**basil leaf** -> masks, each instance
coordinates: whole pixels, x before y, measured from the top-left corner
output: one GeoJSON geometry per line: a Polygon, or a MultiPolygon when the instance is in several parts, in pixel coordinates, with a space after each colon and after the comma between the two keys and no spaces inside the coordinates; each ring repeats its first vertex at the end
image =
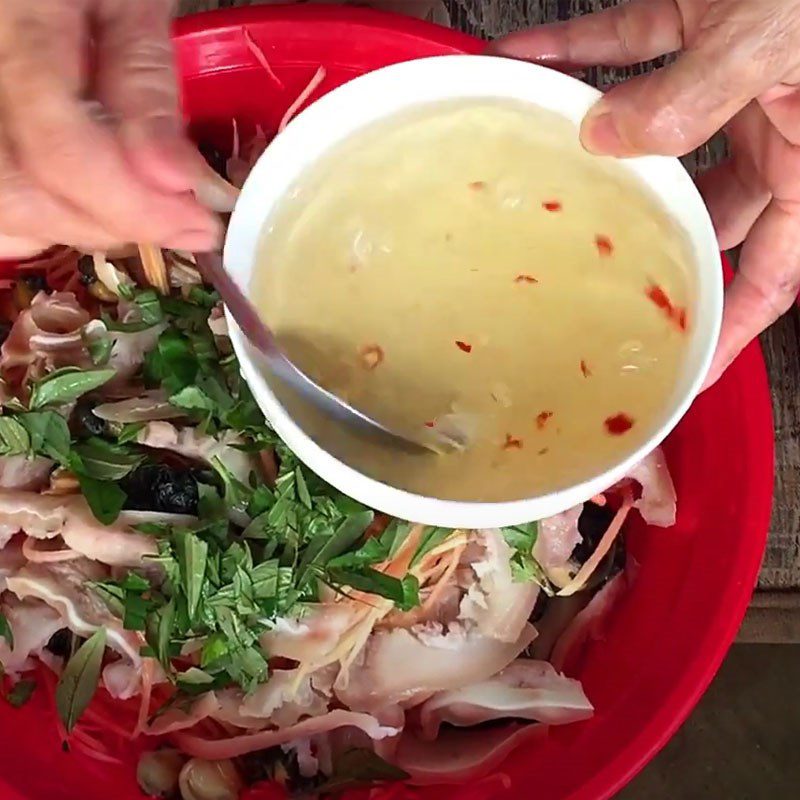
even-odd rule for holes
{"type": "Polygon", "coordinates": [[[70,462],[70,453],[71,437],[66,420],[60,415],[53,411],[45,411],[41,412],[33,412],[19,415],[17,419],[30,435],[31,448],[34,452],[48,456],[62,465],[68,466],[70,462]]]}
{"type": "Polygon", "coordinates": [[[187,600],[188,612],[190,620],[194,620],[202,594],[203,585],[205,581],[206,567],[208,556],[208,544],[197,536],[185,530],[175,532],[176,556],[180,570],[182,585],[187,600]]]}
{"type": "Polygon", "coordinates": [[[445,541],[454,531],[446,528],[432,527],[425,531],[418,547],[410,563],[412,567],[419,563],[424,556],[445,541]]]}
{"type": "Polygon", "coordinates": [[[80,456],[82,463],[82,473],[88,477],[103,481],[118,481],[125,477],[144,461],[144,456],[128,449],[108,442],[98,437],[92,437],[84,443],[75,446],[72,450],[80,456]]]}
{"type": "Polygon", "coordinates": [[[18,681],[6,695],[6,700],[15,708],[19,708],[26,704],[30,699],[37,685],[34,680],[26,679],[18,681]]]}
{"type": "Polygon", "coordinates": [[[326,781],[316,788],[316,792],[320,794],[337,793],[349,788],[354,788],[380,782],[405,780],[410,777],[408,773],[381,758],[373,750],[365,748],[354,748],[341,753],[336,760],[333,775],[326,781]]]}
{"type": "Polygon", "coordinates": [[[52,373],[34,385],[31,395],[29,406],[32,411],[38,410],[50,405],[68,403],[74,400],[106,383],[117,374],[114,369],[104,369],[83,371],[77,368],[69,367],[52,373]]]}
{"type": "Polygon", "coordinates": [[[102,335],[90,339],[84,338],[84,344],[89,354],[93,364],[100,367],[104,366],[109,362],[114,345],[114,341],[110,336],[102,335]]]}
{"type": "Polygon", "coordinates": [[[199,367],[196,357],[187,339],[177,329],[169,328],[159,337],[157,348],[160,358],[164,379],[173,392],[194,383],[199,367]]]}
{"type": "Polygon", "coordinates": [[[9,623],[5,615],[0,611],[0,634],[5,640],[8,646],[9,650],[13,650],[14,646],[14,641],[13,632],[9,623]]]}
{"type": "Polygon", "coordinates": [[[105,525],[110,525],[117,519],[127,498],[126,494],[114,481],[102,481],[81,473],[77,474],[81,490],[94,516],[105,525]]]}
{"type": "Polygon", "coordinates": [[[117,437],[117,441],[119,444],[123,444],[137,441],[139,433],[144,429],[146,424],[142,422],[124,424],[117,437]]]}
{"type": "Polygon", "coordinates": [[[28,453],[31,448],[31,443],[29,434],[25,427],[16,419],[12,417],[0,416],[0,456],[5,456],[20,455],[28,453]]]}
{"type": "Polygon", "coordinates": [[[98,684],[106,642],[106,629],[101,627],[86,640],[68,662],[61,676],[55,692],[56,705],[59,716],[69,734],[91,701],[98,684]]]}

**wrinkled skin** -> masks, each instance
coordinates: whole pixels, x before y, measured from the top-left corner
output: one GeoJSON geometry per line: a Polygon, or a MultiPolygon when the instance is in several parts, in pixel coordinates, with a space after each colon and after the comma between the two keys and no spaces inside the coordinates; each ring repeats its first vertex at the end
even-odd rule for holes
{"type": "Polygon", "coordinates": [[[728,290],[720,343],[707,384],[712,384],[747,343],[793,305],[800,285],[800,0],[636,0],[592,15],[515,34],[492,45],[493,52],[571,70],[593,65],[625,66],[681,50],[676,62],[650,75],[636,77],[609,91],[584,119],[580,137],[590,151],[620,156],[644,154],[685,155],[723,127],[730,140],[732,158],[700,178],[700,187],[709,206],[723,250],[744,243],[738,275],[728,290]]]}
{"type": "Polygon", "coordinates": [[[124,242],[139,241],[193,250],[210,249],[220,236],[218,222],[189,195],[199,179],[199,156],[183,137],[169,34],[172,0],[4,0],[0,5],[0,258],[27,256],[58,242],[88,249],[106,249],[124,242]],[[82,99],[98,100],[115,121],[100,123],[82,99]]]}

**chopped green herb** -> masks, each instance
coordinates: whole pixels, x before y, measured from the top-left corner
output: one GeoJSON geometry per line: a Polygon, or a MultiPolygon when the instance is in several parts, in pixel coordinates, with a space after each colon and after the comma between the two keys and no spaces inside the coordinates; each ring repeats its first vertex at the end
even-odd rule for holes
{"type": "Polygon", "coordinates": [[[68,367],[55,371],[33,385],[29,405],[31,411],[37,411],[48,406],[68,403],[105,384],[115,376],[116,371],[111,369],[84,370],[74,367],[68,367]]]}
{"type": "Polygon", "coordinates": [[[14,641],[13,632],[9,623],[5,615],[0,611],[0,637],[4,638],[10,650],[14,648],[14,641]]]}
{"type": "Polygon", "coordinates": [[[37,686],[36,681],[29,679],[24,679],[17,682],[6,695],[6,700],[15,708],[19,708],[26,704],[30,699],[37,686]]]}
{"type": "Polygon", "coordinates": [[[437,527],[433,527],[426,530],[423,535],[417,550],[412,559],[411,566],[414,566],[420,562],[424,556],[444,542],[454,531],[451,529],[437,527]]]}
{"type": "Polygon", "coordinates": [[[11,416],[0,416],[0,456],[6,456],[21,455],[29,453],[31,449],[31,442],[29,433],[26,429],[18,420],[11,416]]]}
{"type": "Polygon", "coordinates": [[[125,477],[144,461],[143,455],[121,445],[108,442],[98,437],[93,437],[81,444],[74,446],[73,451],[80,456],[82,464],[82,471],[85,476],[102,481],[117,481],[125,477]]]}
{"type": "Polygon", "coordinates": [[[125,492],[114,482],[110,480],[100,480],[78,473],[78,478],[81,490],[94,516],[103,524],[110,525],[117,519],[127,498],[125,492]]]}
{"type": "Polygon", "coordinates": [[[55,411],[44,411],[21,414],[15,418],[27,431],[30,438],[31,448],[35,453],[51,458],[63,466],[69,466],[71,452],[70,447],[71,439],[66,420],[55,411]]]}

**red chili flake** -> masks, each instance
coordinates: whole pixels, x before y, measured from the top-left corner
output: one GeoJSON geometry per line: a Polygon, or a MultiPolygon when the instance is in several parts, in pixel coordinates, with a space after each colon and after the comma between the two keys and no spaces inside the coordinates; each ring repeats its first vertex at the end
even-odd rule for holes
{"type": "Polygon", "coordinates": [[[461,350],[466,353],[470,353],[472,350],[472,345],[460,340],[456,340],[455,345],[461,350]]]}
{"type": "Polygon", "coordinates": [[[383,362],[385,357],[383,349],[376,344],[362,346],[359,351],[359,356],[364,367],[369,370],[373,370],[383,362]]]}
{"type": "Polygon", "coordinates": [[[553,416],[553,412],[549,411],[542,411],[537,415],[536,420],[537,427],[540,429],[543,429],[547,423],[549,419],[553,416]]]}
{"type": "Polygon", "coordinates": [[[425,427],[430,428],[431,428],[435,427],[435,423],[432,421],[426,421],[424,424],[425,427]]]}
{"type": "Polygon", "coordinates": [[[614,435],[622,435],[631,429],[634,424],[634,420],[628,415],[624,413],[620,413],[605,419],[605,426],[609,434],[614,435]]]}
{"type": "Polygon", "coordinates": [[[646,290],[646,295],[659,309],[663,310],[668,319],[674,323],[681,331],[685,331],[687,326],[687,314],[685,308],[674,306],[671,300],[665,291],[659,286],[655,284],[651,284],[646,290]]]}
{"type": "Polygon", "coordinates": [[[469,188],[476,191],[480,191],[486,188],[486,181],[473,181],[468,184],[469,188]]]}
{"type": "Polygon", "coordinates": [[[595,235],[595,244],[599,254],[603,257],[611,256],[614,250],[613,243],[609,237],[601,234],[595,235]]]}
{"type": "Polygon", "coordinates": [[[582,373],[584,377],[590,377],[592,374],[592,372],[585,360],[580,360],[580,368],[582,373]]]}
{"type": "Polygon", "coordinates": [[[518,274],[514,280],[515,283],[523,283],[534,284],[538,283],[538,279],[528,274],[518,274]]]}
{"type": "Polygon", "coordinates": [[[550,212],[557,212],[561,211],[563,207],[561,202],[556,200],[551,200],[542,202],[542,207],[546,210],[550,212]]]}
{"type": "Polygon", "coordinates": [[[506,434],[505,441],[503,448],[504,450],[517,449],[522,449],[523,443],[521,439],[514,437],[510,434],[506,434]]]}

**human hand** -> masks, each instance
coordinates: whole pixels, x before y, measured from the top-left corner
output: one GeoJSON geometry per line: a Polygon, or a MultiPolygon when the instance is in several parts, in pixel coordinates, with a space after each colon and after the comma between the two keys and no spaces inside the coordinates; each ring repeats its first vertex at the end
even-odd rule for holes
{"type": "Polygon", "coordinates": [[[183,136],[169,34],[172,0],[3,0],[0,4],[0,258],[27,256],[58,242],[98,251],[133,241],[201,251],[216,245],[220,225],[190,194],[198,179],[200,157],[183,136]],[[113,126],[98,120],[84,99],[97,99],[114,120],[113,126]]]}
{"type": "Polygon", "coordinates": [[[707,384],[713,384],[744,346],[794,304],[800,285],[800,0],[636,0],[595,14],[514,34],[491,45],[492,52],[573,71],[591,65],[625,66],[679,50],[684,51],[672,65],[613,87],[586,116],[581,129],[582,142],[592,152],[621,156],[649,153],[679,156],[691,151],[724,127],[733,153],[728,161],[701,176],[698,182],[709,208],[723,250],[744,242],[738,273],[727,291],[722,332],[707,384]]]}

